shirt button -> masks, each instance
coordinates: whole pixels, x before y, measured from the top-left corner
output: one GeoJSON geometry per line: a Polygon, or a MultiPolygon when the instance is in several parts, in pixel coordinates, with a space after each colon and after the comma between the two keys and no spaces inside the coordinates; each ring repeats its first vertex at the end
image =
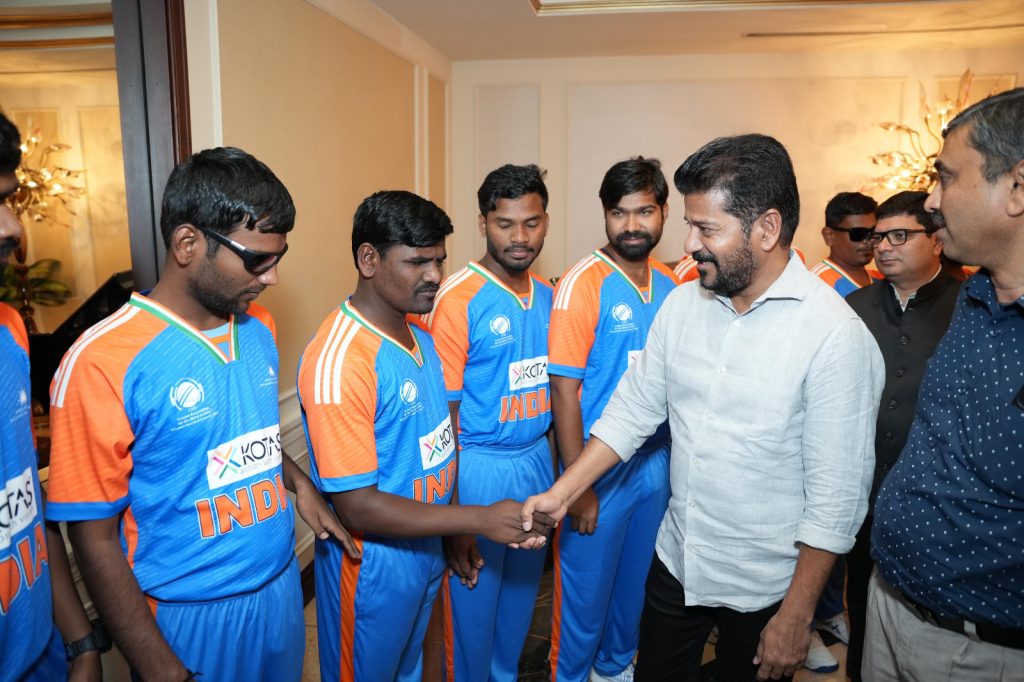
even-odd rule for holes
{"type": "Polygon", "coordinates": [[[909,337],[905,335],[902,335],[899,339],[899,343],[902,345],[908,345],[910,341],[909,337]]]}
{"type": "Polygon", "coordinates": [[[897,378],[902,378],[905,374],[905,369],[901,367],[896,369],[894,373],[897,378]]]}
{"type": "Polygon", "coordinates": [[[897,408],[899,403],[895,400],[890,400],[888,404],[888,409],[893,410],[897,408]]]}
{"type": "Polygon", "coordinates": [[[893,432],[889,431],[884,434],[884,438],[886,441],[890,441],[894,439],[895,435],[893,432]]]}
{"type": "Polygon", "coordinates": [[[891,465],[887,463],[882,466],[882,470],[883,472],[887,472],[891,469],[891,465]]]}

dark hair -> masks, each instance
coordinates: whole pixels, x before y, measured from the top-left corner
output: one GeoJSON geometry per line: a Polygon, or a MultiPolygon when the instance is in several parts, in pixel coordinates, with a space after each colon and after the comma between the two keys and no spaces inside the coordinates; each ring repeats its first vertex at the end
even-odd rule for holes
{"type": "Polygon", "coordinates": [[[480,215],[485,216],[496,209],[498,201],[502,199],[515,200],[532,193],[538,194],[542,201],[542,206],[546,210],[548,203],[548,191],[544,182],[546,171],[541,170],[538,166],[533,164],[519,166],[510,164],[506,164],[492,171],[486,176],[477,193],[480,215]]]}
{"type": "Polygon", "coordinates": [[[383,257],[389,248],[399,244],[411,247],[429,247],[435,245],[454,231],[448,215],[434,203],[408,191],[380,191],[366,198],[357,209],[353,220],[352,243],[353,258],[357,258],[357,250],[362,243],[370,243],[383,257]]]}
{"type": "MultiPolygon", "coordinates": [[[[226,236],[241,224],[247,229],[258,229],[262,232],[285,233],[293,228],[295,220],[295,207],[288,190],[267,166],[243,150],[230,147],[203,150],[194,154],[174,168],[169,177],[163,196],[160,224],[164,242],[169,246],[172,235],[177,226],[188,223],[226,236]]],[[[211,239],[208,243],[208,253],[213,254],[220,244],[211,239]]]]}
{"type": "Polygon", "coordinates": [[[22,152],[20,147],[21,141],[20,134],[16,126],[4,115],[0,112],[0,174],[6,174],[14,172],[20,164],[22,152]]]}
{"type": "Polygon", "coordinates": [[[1024,86],[982,100],[962,111],[949,123],[943,132],[944,137],[963,125],[971,124],[968,134],[969,145],[983,156],[983,172],[987,181],[992,182],[1000,175],[1011,170],[1014,165],[1024,159],[1024,86]]]}
{"type": "Polygon", "coordinates": [[[668,198],[668,187],[659,159],[637,156],[614,164],[606,173],[599,190],[599,196],[605,210],[613,209],[624,196],[640,192],[653,192],[658,206],[664,206],[668,198]]]}
{"type": "Polygon", "coordinates": [[[896,194],[882,202],[877,208],[875,212],[876,219],[880,219],[904,215],[912,216],[930,234],[936,231],[939,227],[934,220],[934,214],[926,210],[924,205],[929,193],[922,191],[904,191],[896,194]]]}
{"type": "Polygon", "coordinates": [[[838,226],[847,216],[873,214],[877,208],[877,203],[873,198],[858,192],[842,192],[835,195],[827,204],[825,210],[825,225],[830,228],[838,226]]]}
{"type": "Polygon", "coordinates": [[[800,204],[795,175],[790,157],[781,143],[771,137],[758,134],[747,134],[733,137],[720,137],[705,145],[687,159],[677,170],[674,176],[675,185],[681,194],[702,193],[719,190],[725,195],[725,212],[741,220],[745,235],[749,236],[754,221],[769,209],[778,209],[782,219],[780,242],[784,247],[790,244],[799,222],[800,204]]]}

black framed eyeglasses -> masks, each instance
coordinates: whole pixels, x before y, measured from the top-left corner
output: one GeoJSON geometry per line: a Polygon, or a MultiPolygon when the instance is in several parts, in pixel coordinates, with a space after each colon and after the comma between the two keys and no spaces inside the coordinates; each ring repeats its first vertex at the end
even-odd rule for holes
{"type": "Polygon", "coordinates": [[[876,232],[871,235],[868,240],[872,247],[877,246],[883,239],[887,239],[892,246],[899,246],[906,243],[910,234],[927,233],[927,229],[896,229],[883,232],[876,232]]]}
{"type": "Polygon", "coordinates": [[[195,226],[199,231],[223,245],[242,259],[244,267],[248,272],[258,275],[266,272],[273,268],[283,257],[288,249],[288,243],[280,252],[266,252],[251,250],[231,239],[221,234],[200,226],[195,226]]]}
{"type": "Polygon", "coordinates": [[[860,227],[849,228],[839,227],[833,227],[829,226],[829,229],[836,231],[847,233],[848,236],[851,242],[861,242],[869,239],[872,233],[874,228],[860,227]]]}

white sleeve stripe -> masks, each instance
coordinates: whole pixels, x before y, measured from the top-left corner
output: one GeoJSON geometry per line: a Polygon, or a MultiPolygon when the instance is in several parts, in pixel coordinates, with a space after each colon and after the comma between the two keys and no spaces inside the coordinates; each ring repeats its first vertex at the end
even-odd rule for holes
{"type": "Polygon", "coordinates": [[[336,360],[333,367],[332,386],[332,393],[330,403],[335,404],[341,404],[342,400],[342,370],[346,353],[348,348],[352,341],[358,334],[360,330],[360,326],[354,323],[349,326],[346,332],[343,340],[337,353],[336,360]]]}
{"type": "Polygon", "coordinates": [[[134,306],[126,305],[120,310],[88,330],[77,340],[69,350],[55,374],[51,402],[55,407],[63,407],[64,402],[72,373],[78,358],[89,344],[111,330],[115,329],[133,318],[141,310],[134,306]]]}
{"type": "Polygon", "coordinates": [[[333,359],[334,350],[340,338],[342,328],[347,328],[350,321],[339,308],[335,313],[335,318],[326,340],[318,355],[316,365],[314,377],[314,404],[323,404],[324,396],[329,391],[329,384],[326,378],[330,372],[329,366],[333,359]]]}
{"type": "Polygon", "coordinates": [[[559,289],[554,302],[554,309],[564,310],[568,309],[572,291],[576,282],[579,278],[593,263],[597,262],[597,258],[591,255],[581,261],[569,271],[559,284],[559,289]]]}

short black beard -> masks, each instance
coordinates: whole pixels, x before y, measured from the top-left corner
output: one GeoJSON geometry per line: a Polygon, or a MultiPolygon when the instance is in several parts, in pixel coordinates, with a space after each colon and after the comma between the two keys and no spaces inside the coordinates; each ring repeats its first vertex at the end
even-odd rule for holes
{"type": "Polygon", "coordinates": [[[708,282],[704,273],[700,271],[700,283],[702,287],[717,295],[724,296],[731,296],[742,291],[748,287],[754,275],[756,268],[756,264],[750,245],[750,238],[745,238],[739,251],[727,258],[719,258],[712,255],[698,252],[693,255],[695,261],[712,263],[716,266],[717,276],[713,282],[708,282]]]}
{"type": "MultiPolygon", "coordinates": [[[[506,260],[500,252],[488,241],[486,248],[489,256],[510,274],[518,274],[529,269],[533,262],[533,259],[529,262],[522,262],[506,260]]],[[[534,261],[537,254],[534,251],[534,261]]]]}
{"type": "Polygon", "coordinates": [[[616,251],[625,259],[631,261],[635,261],[646,260],[657,243],[650,234],[641,232],[627,232],[618,235],[612,243],[616,251]],[[633,238],[640,238],[644,242],[640,245],[625,245],[621,242],[633,238]]]}

